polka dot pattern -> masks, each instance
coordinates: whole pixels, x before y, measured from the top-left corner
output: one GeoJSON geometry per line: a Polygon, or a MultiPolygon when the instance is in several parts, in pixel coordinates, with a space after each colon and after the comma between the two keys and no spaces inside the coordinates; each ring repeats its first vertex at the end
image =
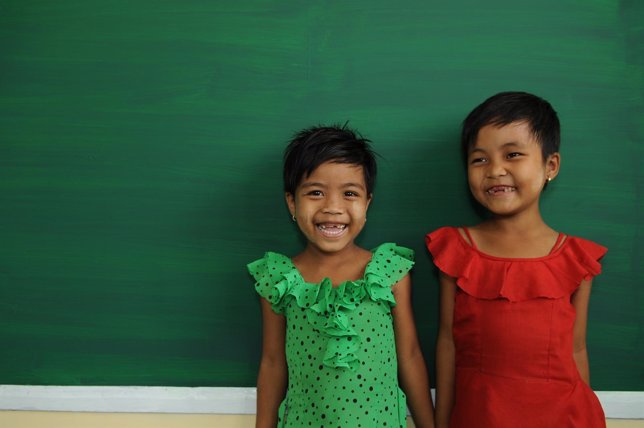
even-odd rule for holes
{"type": "Polygon", "coordinates": [[[366,267],[364,277],[356,281],[347,281],[334,288],[327,278],[319,284],[306,283],[288,257],[275,253],[268,253],[261,259],[249,264],[249,270],[256,280],[255,286],[258,293],[272,303],[273,310],[286,316],[286,353],[289,375],[287,396],[280,408],[280,427],[405,427],[406,398],[398,386],[396,353],[391,309],[396,306],[391,287],[408,273],[413,265],[413,251],[387,242],[373,250],[373,257],[366,267]]]}

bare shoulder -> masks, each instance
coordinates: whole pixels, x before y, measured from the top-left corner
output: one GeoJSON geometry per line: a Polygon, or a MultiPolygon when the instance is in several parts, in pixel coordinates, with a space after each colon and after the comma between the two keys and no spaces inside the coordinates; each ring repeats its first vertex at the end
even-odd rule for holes
{"type": "Polygon", "coordinates": [[[366,268],[369,263],[372,259],[374,255],[372,252],[360,247],[357,247],[357,252],[353,260],[356,265],[360,266],[361,276],[363,275],[366,268]]]}

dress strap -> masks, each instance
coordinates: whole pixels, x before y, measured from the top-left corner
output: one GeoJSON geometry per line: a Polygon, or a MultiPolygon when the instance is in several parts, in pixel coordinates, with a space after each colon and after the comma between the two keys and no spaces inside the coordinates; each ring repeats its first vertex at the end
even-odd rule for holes
{"type": "Polygon", "coordinates": [[[555,243],[551,249],[549,253],[549,255],[553,253],[562,245],[564,240],[566,236],[564,233],[560,232],[559,233],[557,239],[555,243]]]}
{"type": "Polygon", "coordinates": [[[463,226],[462,227],[472,247],[473,248],[478,250],[478,249],[467,227],[463,226]]]}

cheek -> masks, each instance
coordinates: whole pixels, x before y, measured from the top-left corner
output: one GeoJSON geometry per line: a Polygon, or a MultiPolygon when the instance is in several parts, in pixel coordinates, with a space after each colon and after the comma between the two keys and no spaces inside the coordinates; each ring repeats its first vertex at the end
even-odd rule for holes
{"type": "Polygon", "coordinates": [[[368,210],[368,204],[365,202],[357,202],[352,205],[350,209],[352,217],[355,219],[365,218],[368,210]]]}
{"type": "Polygon", "coordinates": [[[544,187],[546,180],[544,175],[542,182],[541,180],[534,180],[532,183],[531,187],[533,192],[537,193],[541,193],[544,187]]]}
{"type": "Polygon", "coordinates": [[[296,200],[294,206],[294,210],[297,214],[297,217],[303,220],[304,220],[310,217],[312,213],[312,204],[309,202],[311,201],[303,202],[300,200],[296,200]]]}
{"type": "Polygon", "coordinates": [[[467,178],[468,185],[470,189],[471,192],[474,193],[480,188],[480,179],[479,175],[473,172],[468,171],[467,178]]]}
{"type": "Polygon", "coordinates": [[[532,187],[535,189],[542,189],[547,179],[547,170],[544,168],[540,168],[535,170],[534,175],[535,178],[533,180],[534,183],[532,187]]]}
{"type": "Polygon", "coordinates": [[[482,173],[480,169],[481,168],[477,168],[473,169],[469,167],[467,169],[466,176],[467,180],[471,183],[480,180],[480,177],[482,173]]]}

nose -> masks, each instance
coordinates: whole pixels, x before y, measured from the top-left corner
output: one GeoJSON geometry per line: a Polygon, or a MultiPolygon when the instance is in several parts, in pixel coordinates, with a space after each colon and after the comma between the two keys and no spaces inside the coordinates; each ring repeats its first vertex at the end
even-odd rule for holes
{"type": "Polygon", "coordinates": [[[325,199],[325,203],[322,212],[326,214],[342,214],[343,212],[342,197],[330,195],[325,199]]]}
{"type": "Polygon", "coordinates": [[[491,160],[488,165],[487,171],[487,175],[489,178],[493,178],[503,176],[507,174],[507,171],[503,162],[491,160]]]}

